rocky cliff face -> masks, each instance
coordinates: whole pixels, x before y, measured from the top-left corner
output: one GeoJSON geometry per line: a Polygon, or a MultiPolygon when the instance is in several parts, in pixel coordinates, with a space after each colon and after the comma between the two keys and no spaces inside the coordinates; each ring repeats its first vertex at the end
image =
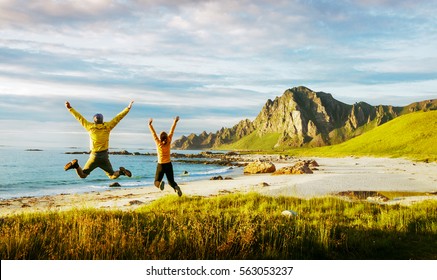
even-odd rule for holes
{"type": "Polygon", "coordinates": [[[415,103],[405,107],[381,106],[372,106],[363,102],[350,105],[341,102],[333,98],[331,94],[320,92],[315,92],[305,87],[296,87],[285,91],[283,95],[272,100],[269,99],[253,122],[247,119],[240,122],[232,128],[223,128],[214,134],[203,132],[202,134],[185,136],[174,142],[173,147],[177,149],[198,149],[215,148],[221,145],[232,143],[252,133],[257,133],[260,137],[272,133],[279,133],[280,135],[275,147],[284,147],[321,146],[342,142],[362,133],[363,127],[372,128],[382,124],[402,114],[420,110],[432,110],[437,109],[437,100],[431,100],[415,103]]]}
{"type": "Polygon", "coordinates": [[[328,133],[347,119],[349,106],[333,99],[331,95],[323,93],[316,93],[304,87],[300,87],[287,90],[281,97],[277,97],[274,101],[268,100],[264,107],[254,121],[254,125],[259,135],[264,135],[270,133],[280,133],[281,137],[278,141],[277,146],[291,146],[293,147],[302,146],[307,143],[316,143],[319,145],[326,145],[329,141],[328,133]]]}
{"type": "Polygon", "coordinates": [[[218,147],[224,144],[229,144],[240,139],[245,136],[251,134],[255,129],[253,124],[250,120],[246,119],[239,122],[238,124],[231,128],[223,128],[215,133],[209,133],[205,132],[205,131],[198,135],[194,134],[190,134],[188,137],[184,136],[177,140],[173,142],[173,148],[178,149],[206,149],[214,147],[218,147]]]}

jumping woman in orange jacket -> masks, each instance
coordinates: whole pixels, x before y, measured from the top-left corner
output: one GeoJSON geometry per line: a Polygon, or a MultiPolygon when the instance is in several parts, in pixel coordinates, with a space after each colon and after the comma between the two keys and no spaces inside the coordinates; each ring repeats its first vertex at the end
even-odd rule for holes
{"type": "Polygon", "coordinates": [[[151,132],[156,145],[157,150],[158,162],[155,176],[154,185],[162,190],[164,189],[164,183],[163,178],[164,174],[165,174],[170,185],[179,196],[182,196],[182,192],[180,188],[177,184],[174,179],[174,175],[173,168],[170,156],[171,143],[174,132],[176,125],[179,120],[179,115],[174,120],[173,124],[168,135],[165,131],[161,132],[159,138],[157,135],[152,124],[153,119],[149,119],[149,128],[151,132]]]}

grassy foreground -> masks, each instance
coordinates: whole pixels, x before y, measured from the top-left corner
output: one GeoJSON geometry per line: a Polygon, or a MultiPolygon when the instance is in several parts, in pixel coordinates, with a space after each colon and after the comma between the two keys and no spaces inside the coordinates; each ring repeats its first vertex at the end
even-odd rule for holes
{"type": "Polygon", "coordinates": [[[73,210],[64,212],[24,214],[0,218],[0,259],[71,259],[75,260],[102,259],[286,259],[437,259],[437,201],[428,201],[408,207],[379,205],[363,202],[349,202],[335,198],[325,198],[306,200],[288,197],[270,197],[252,194],[232,194],[213,198],[185,197],[179,198],[171,196],[160,199],[134,212],[113,211],[92,209],[73,210]],[[295,211],[299,215],[290,217],[282,216],[281,212],[287,209],[295,211]]]}

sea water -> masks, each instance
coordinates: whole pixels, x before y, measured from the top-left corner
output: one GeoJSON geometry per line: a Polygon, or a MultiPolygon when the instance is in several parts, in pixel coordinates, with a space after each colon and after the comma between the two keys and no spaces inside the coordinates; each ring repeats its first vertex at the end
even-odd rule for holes
{"type": "MultiPolygon", "coordinates": [[[[109,155],[114,170],[118,170],[121,165],[132,172],[132,177],[121,176],[115,180],[110,180],[100,168],[95,169],[86,179],[79,178],[74,169],[64,172],[64,165],[73,159],[78,159],[80,166],[84,166],[89,156],[88,154],[65,154],[74,151],[66,149],[28,150],[20,148],[0,147],[0,200],[21,197],[35,197],[48,195],[80,193],[113,189],[109,185],[117,181],[122,188],[153,187],[153,183],[156,169],[157,159],[156,155],[143,155],[149,153],[155,153],[155,150],[129,150],[129,152],[138,152],[142,155],[109,155]]],[[[236,171],[227,167],[210,164],[202,164],[178,162],[179,159],[173,159],[173,165],[176,182],[180,183],[205,179],[215,176],[234,172],[236,171]]],[[[201,151],[190,151],[184,153],[197,153],[201,151]]]]}

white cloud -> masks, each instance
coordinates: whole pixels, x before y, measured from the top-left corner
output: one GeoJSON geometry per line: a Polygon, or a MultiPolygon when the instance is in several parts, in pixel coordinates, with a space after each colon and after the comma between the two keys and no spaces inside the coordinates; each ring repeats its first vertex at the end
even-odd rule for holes
{"type": "Polygon", "coordinates": [[[385,84],[384,83],[371,85],[349,84],[332,84],[320,85],[320,88],[312,88],[316,91],[322,91],[333,94],[333,97],[343,102],[350,104],[357,102],[363,101],[375,106],[382,105],[405,106],[415,102],[437,98],[437,79],[433,80],[412,82],[405,82],[385,84]]]}

